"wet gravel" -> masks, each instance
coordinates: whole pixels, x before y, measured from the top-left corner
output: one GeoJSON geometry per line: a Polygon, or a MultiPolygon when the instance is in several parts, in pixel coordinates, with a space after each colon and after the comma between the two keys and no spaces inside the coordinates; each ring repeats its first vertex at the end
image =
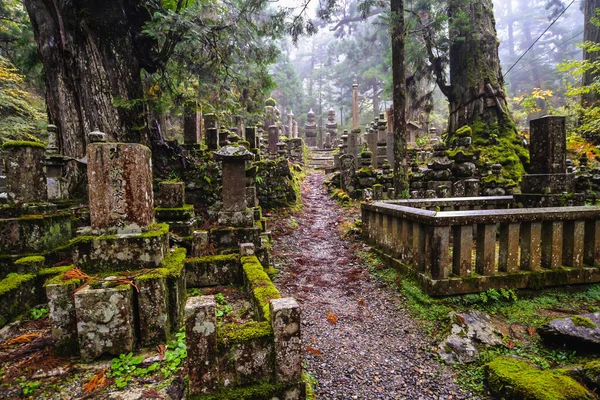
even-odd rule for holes
{"type": "Polygon", "coordinates": [[[430,351],[432,344],[418,323],[408,313],[399,294],[370,276],[356,255],[351,242],[340,237],[338,226],[347,210],[341,208],[329,198],[323,184],[323,175],[314,172],[303,183],[304,212],[297,217],[298,228],[276,238],[273,249],[275,264],[281,271],[275,283],[283,294],[296,297],[302,306],[302,331],[307,371],[319,381],[316,390],[318,399],[471,399],[476,397],[460,389],[454,381],[451,371],[437,362],[430,351]]]}

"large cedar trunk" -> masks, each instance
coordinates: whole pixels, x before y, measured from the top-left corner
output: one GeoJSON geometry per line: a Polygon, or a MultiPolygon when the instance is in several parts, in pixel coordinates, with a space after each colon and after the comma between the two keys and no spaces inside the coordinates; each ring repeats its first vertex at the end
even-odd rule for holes
{"type": "Polygon", "coordinates": [[[148,129],[142,103],[143,92],[140,73],[142,67],[151,65],[149,56],[153,42],[141,34],[142,25],[150,18],[149,12],[141,6],[141,2],[132,0],[80,0],[75,2],[62,0],[23,0],[30,17],[41,57],[45,68],[47,108],[50,122],[58,126],[61,154],[78,158],[84,156],[88,131],[99,130],[105,132],[110,141],[148,143],[148,129]]]}
{"type": "MultiPolygon", "coordinates": [[[[596,9],[600,8],[600,0],[585,0],[584,9],[584,41],[588,41],[598,43],[600,43],[600,28],[589,21],[596,15],[596,9]]],[[[582,104],[584,107],[588,107],[597,103],[600,98],[600,94],[596,92],[590,92],[590,93],[582,95],[582,104]]],[[[591,71],[587,71],[583,76],[582,83],[585,86],[591,84],[596,77],[597,79],[597,74],[595,74],[591,71]]],[[[583,51],[583,59],[586,60],[593,61],[597,60],[599,56],[599,52],[589,52],[583,51]]]]}
{"type": "Polygon", "coordinates": [[[392,28],[392,38],[391,42],[392,50],[393,106],[394,163],[393,168],[393,183],[396,193],[400,196],[408,190],[408,184],[406,166],[406,83],[405,60],[405,41],[404,8],[403,0],[391,0],[392,28]]]}
{"type": "Polygon", "coordinates": [[[465,125],[471,125],[474,121],[479,120],[489,125],[500,122],[505,117],[509,118],[503,80],[498,53],[498,46],[492,2],[491,0],[451,0],[449,6],[448,12],[450,23],[450,36],[452,43],[450,50],[450,78],[451,82],[449,96],[449,132],[454,132],[459,128],[465,125]]]}

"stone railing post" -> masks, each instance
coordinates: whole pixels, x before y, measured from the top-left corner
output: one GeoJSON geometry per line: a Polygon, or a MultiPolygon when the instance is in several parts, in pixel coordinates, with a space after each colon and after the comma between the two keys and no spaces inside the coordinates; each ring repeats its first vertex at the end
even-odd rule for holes
{"type": "Polygon", "coordinates": [[[468,276],[472,270],[473,231],[472,225],[457,225],[453,227],[454,248],[453,249],[453,273],[458,276],[468,276]]]}
{"type": "Polygon", "coordinates": [[[284,383],[294,383],[300,380],[302,372],[302,349],[300,332],[301,316],[300,307],[294,298],[289,297],[287,298],[275,299],[270,301],[271,323],[274,335],[275,353],[275,377],[277,382],[284,383]]]}
{"type": "Polygon", "coordinates": [[[542,224],[542,267],[552,269],[562,267],[563,249],[563,221],[547,221],[542,224]]]}
{"type": "Polygon", "coordinates": [[[541,222],[526,222],[521,224],[521,236],[520,238],[521,252],[520,270],[536,271],[541,268],[541,222]]]}
{"type": "Polygon", "coordinates": [[[476,272],[485,276],[492,276],[495,272],[496,262],[495,255],[496,233],[496,224],[478,224],[477,229],[476,252],[476,272]]]}
{"type": "Polygon", "coordinates": [[[501,272],[506,272],[510,273],[518,271],[519,263],[519,253],[520,223],[514,223],[504,223],[500,225],[499,252],[499,259],[498,270],[501,272]]]}
{"type": "Polygon", "coordinates": [[[217,386],[216,363],[217,341],[217,333],[216,304],[214,296],[188,297],[185,309],[186,327],[187,361],[189,373],[189,391],[191,395],[206,393],[216,390],[217,386]]]}

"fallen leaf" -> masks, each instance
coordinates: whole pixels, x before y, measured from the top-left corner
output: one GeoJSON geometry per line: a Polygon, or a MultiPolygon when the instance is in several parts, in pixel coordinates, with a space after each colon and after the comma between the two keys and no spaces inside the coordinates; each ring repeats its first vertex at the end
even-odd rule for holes
{"type": "Polygon", "coordinates": [[[306,350],[307,352],[316,356],[321,357],[323,356],[322,352],[317,349],[310,346],[306,346],[306,350]]]}
{"type": "Polygon", "coordinates": [[[535,333],[535,328],[530,326],[530,327],[527,328],[527,331],[531,337],[533,337],[535,333]]]}
{"type": "Polygon", "coordinates": [[[507,344],[507,346],[509,349],[513,349],[515,346],[515,342],[511,341],[510,340],[507,344]]]}
{"type": "Polygon", "coordinates": [[[107,385],[108,387],[108,382],[105,375],[106,370],[102,370],[99,372],[86,383],[82,386],[85,393],[91,393],[99,390],[103,390],[107,385]]]}
{"type": "Polygon", "coordinates": [[[327,317],[328,322],[332,324],[337,324],[338,320],[338,318],[334,313],[330,312],[329,313],[327,317]]]}
{"type": "Polygon", "coordinates": [[[361,298],[361,299],[358,300],[358,305],[362,307],[365,307],[366,305],[366,304],[365,300],[361,298]]]}
{"type": "Polygon", "coordinates": [[[159,357],[159,361],[160,359],[161,361],[164,359],[166,352],[167,349],[166,348],[163,344],[159,344],[161,345],[158,345],[156,349],[157,349],[159,357]]]}
{"type": "Polygon", "coordinates": [[[17,344],[24,344],[29,343],[34,339],[42,336],[42,334],[25,334],[16,337],[5,342],[2,346],[3,348],[17,344]]]}
{"type": "Polygon", "coordinates": [[[456,316],[460,323],[461,322],[463,324],[465,324],[465,318],[462,316],[457,314],[456,316]]]}

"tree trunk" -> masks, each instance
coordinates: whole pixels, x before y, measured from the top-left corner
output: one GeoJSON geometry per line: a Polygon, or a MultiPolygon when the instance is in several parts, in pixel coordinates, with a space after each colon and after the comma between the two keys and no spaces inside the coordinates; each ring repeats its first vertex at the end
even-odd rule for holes
{"type": "Polygon", "coordinates": [[[403,0],[391,0],[392,30],[392,39],[391,43],[392,49],[393,107],[394,146],[393,185],[398,196],[404,195],[408,190],[408,184],[406,166],[406,93],[405,50],[405,38],[404,7],[403,0]]]}
{"type": "Polygon", "coordinates": [[[85,156],[88,131],[99,130],[105,132],[109,141],[149,143],[147,124],[142,103],[143,93],[140,72],[142,67],[151,67],[151,52],[154,42],[141,34],[142,26],[150,17],[148,10],[141,6],[139,1],[129,0],[81,0],[73,3],[60,0],[24,0],[32,25],[45,70],[47,107],[50,122],[58,126],[58,136],[61,154],[78,158],[85,156]]]}
{"type": "Polygon", "coordinates": [[[377,119],[379,116],[380,101],[379,96],[378,84],[377,79],[374,79],[373,82],[372,87],[373,93],[372,97],[373,111],[374,119],[377,119]]]}
{"type": "MultiPolygon", "coordinates": [[[[584,9],[584,41],[600,43],[600,28],[592,23],[591,24],[591,19],[596,16],[596,11],[600,6],[600,0],[585,0],[584,9]]],[[[588,107],[597,103],[600,98],[600,94],[594,91],[587,94],[582,94],[582,104],[584,107],[588,107]]],[[[583,76],[582,82],[583,86],[589,85],[596,79],[598,74],[588,70],[583,76]]],[[[599,52],[588,52],[584,50],[583,53],[583,59],[587,61],[596,61],[599,56],[599,52]]]]}
{"type": "Polygon", "coordinates": [[[452,43],[450,50],[450,77],[451,81],[449,97],[450,110],[449,123],[449,132],[453,133],[459,128],[479,120],[488,125],[494,124],[509,118],[503,80],[498,53],[498,44],[491,0],[451,0],[448,11],[450,26],[450,36],[452,43]]]}

